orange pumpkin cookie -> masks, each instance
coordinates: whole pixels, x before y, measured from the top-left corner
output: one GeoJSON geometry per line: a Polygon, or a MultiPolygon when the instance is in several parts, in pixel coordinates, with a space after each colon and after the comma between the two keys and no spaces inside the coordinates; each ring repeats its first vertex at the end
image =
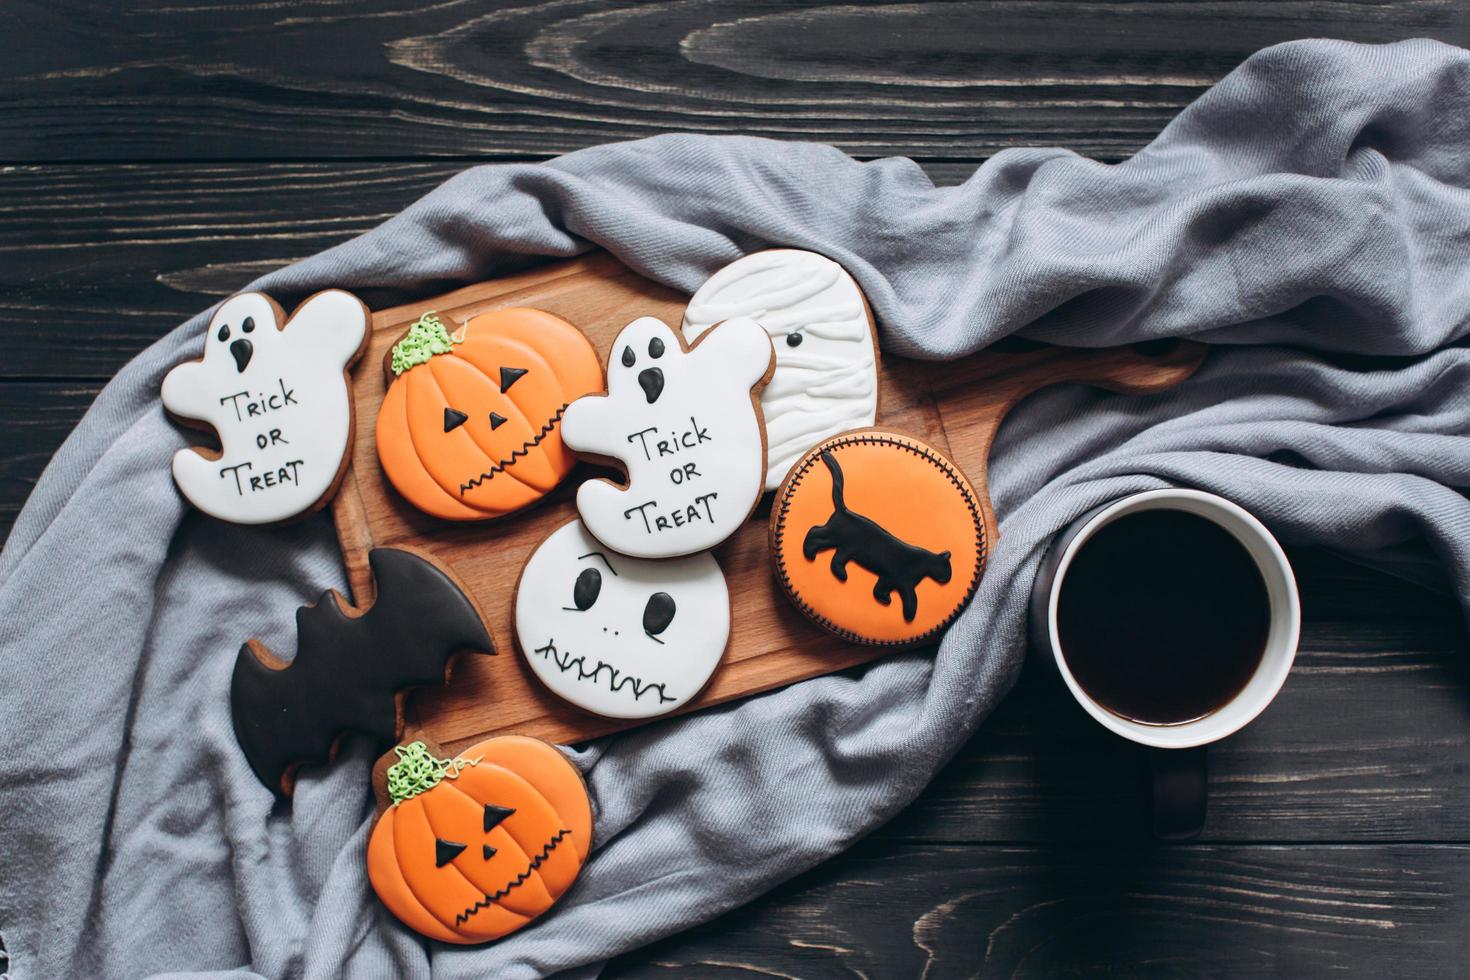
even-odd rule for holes
{"type": "Polygon", "coordinates": [[[389,804],[372,830],[367,849],[368,876],[381,901],[402,922],[427,937],[461,945],[497,940],[523,927],[550,908],[575,881],[589,853],[592,837],[592,810],[580,773],[562,753],[544,742],[524,736],[502,736],[480,742],[454,759],[436,759],[422,741],[395,748],[399,760],[386,771],[389,804]]]}
{"type": "Polygon", "coordinates": [[[940,452],[912,437],[872,428],[834,437],[814,447],[797,462],[778,491],[771,517],[771,540],[777,577],[794,603],[818,624],[851,642],[888,646],[915,645],[936,640],[973,596],[986,561],[985,525],[978,498],[960,470],[940,452]]]}
{"type": "Polygon", "coordinates": [[[600,363],[592,344],[575,326],[551,314],[526,307],[484,313],[471,319],[453,336],[432,312],[424,315],[390,351],[387,368],[392,377],[378,415],[376,437],[379,459],[389,480],[404,498],[423,511],[445,519],[468,521],[498,517],[536,502],[568,475],[576,460],[562,442],[560,424],[567,405],[582,395],[603,389],[600,363]]]}

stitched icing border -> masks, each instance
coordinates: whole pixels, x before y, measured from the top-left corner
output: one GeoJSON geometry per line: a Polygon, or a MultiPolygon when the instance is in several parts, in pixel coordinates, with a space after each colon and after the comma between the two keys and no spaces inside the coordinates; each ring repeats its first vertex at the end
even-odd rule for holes
{"type": "Polygon", "coordinates": [[[941,635],[954,621],[973,598],[988,562],[988,545],[984,515],[974,490],[955,465],[937,451],[911,437],[885,432],[869,432],[830,439],[810,449],[793,470],[778,502],[773,534],[772,549],[777,575],[787,596],[808,618],[846,641],[870,646],[897,648],[921,645],[941,635]],[[789,577],[782,547],[789,504],[806,476],[820,459],[823,451],[836,451],[851,445],[892,445],[918,456],[936,467],[960,493],[971,515],[976,531],[977,566],[968,588],[949,616],[928,631],[914,638],[895,640],[879,640],[861,635],[838,624],[819,613],[799,595],[789,577]]]}

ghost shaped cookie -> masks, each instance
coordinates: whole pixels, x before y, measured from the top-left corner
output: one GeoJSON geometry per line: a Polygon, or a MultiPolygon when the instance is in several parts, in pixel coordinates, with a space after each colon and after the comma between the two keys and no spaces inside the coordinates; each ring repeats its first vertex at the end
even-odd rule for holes
{"type": "Polygon", "coordinates": [[[553,532],[536,550],[523,571],[515,601],[515,630],[521,653],[539,680],[557,696],[592,713],[611,718],[636,719],[655,717],[679,709],[702,690],[720,661],[728,640],[731,614],[726,580],[714,557],[707,552],[658,562],[614,553],[590,535],[582,522],[574,520],[553,532]]]}
{"type": "Polygon", "coordinates": [[[752,319],[737,318],[716,326],[690,348],[661,320],[646,316],[627,325],[613,342],[607,372],[607,394],[579,398],[566,409],[562,429],[565,444],[580,453],[620,464],[628,475],[625,487],[605,480],[588,480],[578,489],[578,512],[590,533],[610,549],[635,557],[668,559],[712,548],[731,535],[753,510],[763,491],[766,468],[764,434],[757,393],[775,366],[774,350],[764,329],[752,319]]]}
{"type": "Polygon", "coordinates": [[[858,285],[840,265],[815,252],[777,248],[748,255],[717,271],[691,298],[681,326],[685,338],[692,343],[718,322],[735,317],[752,317],[772,336],[778,366],[760,396],[767,441],[766,490],[775,490],[795,462],[809,447],[837,433],[874,424],[878,406],[876,344],[870,311],[858,285]]]}
{"type": "Polygon", "coordinates": [[[311,296],[287,321],[280,307],[264,293],[242,293],[225,300],[208,325],[203,359],[178,365],[165,376],[161,392],[163,405],[171,415],[213,430],[221,443],[218,452],[197,447],[178,451],[172,460],[173,477],[182,494],[197,508],[217,518],[237,524],[270,524],[285,521],[319,508],[333,494],[345,470],[353,426],[352,399],[347,370],[366,346],[369,311],[355,296],[340,290],[328,290],[311,296]]]}

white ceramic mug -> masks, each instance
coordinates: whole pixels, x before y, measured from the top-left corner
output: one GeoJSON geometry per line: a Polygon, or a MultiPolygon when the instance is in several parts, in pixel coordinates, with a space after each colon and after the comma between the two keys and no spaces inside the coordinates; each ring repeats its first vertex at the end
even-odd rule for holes
{"type": "MultiPolygon", "coordinates": [[[[1031,637],[1047,661],[1053,664],[1075,699],[1097,722],[1116,734],[1150,748],[1164,750],[1197,749],[1228,736],[1255,719],[1278,694],[1294,662],[1300,631],[1300,601],[1293,571],[1279,543],[1257,519],[1237,505],[1214,494],[1185,489],[1165,489],[1134,494],[1106,504],[1077,519],[1054,540],[1038,572],[1031,599],[1031,637]],[[1268,630],[1263,653],[1254,674],[1235,697],[1213,712],[1192,721],[1168,725],[1146,724],[1119,716],[1101,705],[1079,684],[1067,664],[1058,631],[1057,612],[1063,583],[1074,558],[1102,528],[1124,516],[1152,510],[1171,510],[1203,517],[1230,533],[1248,552],[1263,579],[1269,603],[1268,630]]],[[[1155,831],[1162,837],[1187,837],[1197,833],[1204,817],[1205,781],[1203,753],[1164,752],[1154,755],[1155,831]]]]}

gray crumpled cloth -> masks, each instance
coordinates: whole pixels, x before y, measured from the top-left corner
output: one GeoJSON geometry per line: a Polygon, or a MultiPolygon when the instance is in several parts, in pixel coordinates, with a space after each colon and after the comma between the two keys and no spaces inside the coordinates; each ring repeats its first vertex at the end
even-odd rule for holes
{"type": "Polygon", "coordinates": [[[1131,399],[1069,385],[1025,402],[1001,432],[990,473],[1003,535],[975,601],[939,646],[615,737],[575,753],[594,794],[600,845],[573,893],[540,924],[490,948],[424,944],[383,912],[364,878],[370,752],[356,745],[334,766],[306,772],[288,809],[254,780],[232,737],[226,694],[235,651],[248,635],[292,651],[294,609],[344,578],[326,518],[279,531],[229,527],[186,512],[169,480],[169,456],[188,440],[165,420],[156,395],[165,370],[200,351],[203,313],[159,341],[120,372],[46,470],[0,558],[0,930],[17,978],[221,971],[275,977],[520,977],[591,964],[721,913],[845,848],[908,803],[1010,688],[1024,657],[1024,603],[1043,544],[1074,516],[1123,493],[1172,484],[1206,488],[1245,504],[1287,542],[1320,544],[1470,597],[1470,353],[1461,345],[1470,323],[1470,56],[1431,41],[1372,47],[1321,40],[1263,50],[1182,113],[1145,151],[1112,167],[1055,148],[1004,151],[958,187],[937,188],[907,159],[859,163],[826,146],[676,135],[580,151],[544,165],[485,166],[464,172],[373,232],[255,282],[289,306],[326,285],[366,290],[374,300],[426,297],[540,258],[606,247],[642,273],[690,292],[723,263],[768,244],[818,250],[851,269],[872,301],[887,351],[929,359],[961,356],[1011,333],[1080,346],[1189,335],[1221,344],[1194,380],[1165,395],[1131,399]]]}

